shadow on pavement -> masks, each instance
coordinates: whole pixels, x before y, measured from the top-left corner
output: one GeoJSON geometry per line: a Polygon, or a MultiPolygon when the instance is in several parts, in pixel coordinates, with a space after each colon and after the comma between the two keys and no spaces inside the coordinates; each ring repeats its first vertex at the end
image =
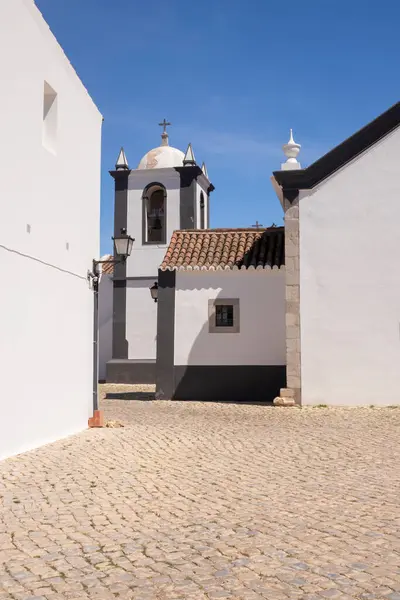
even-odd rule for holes
{"type": "Polygon", "coordinates": [[[147,401],[155,399],[155,393],[153,392],[109,392],[105,394],[105,399],[109,400],[111,399],[129,401],[134,401],[132,400],[141,401],[147,401]]]}
{"type": "MultiPolygon", "coordinates": [[[[105,395],[105,400],[139,401],[151,401],[156,399],[154,392],[110,392],[105,395]]],[[[189,400],[183,400],[183,402],[193,402],[225,404],[238,404],[264,406],[274,406],[271,401],[231,400],[199,400],[191,399],[189,400]]],[[[182,400],[172,400],[172,402],[182,402],[182,400]]]]}

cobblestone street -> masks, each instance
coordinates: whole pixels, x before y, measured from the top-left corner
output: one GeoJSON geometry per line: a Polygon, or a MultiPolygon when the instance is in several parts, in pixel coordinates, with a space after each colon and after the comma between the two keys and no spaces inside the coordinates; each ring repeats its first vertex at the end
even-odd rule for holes
{"type": "Polygon", "coordinates": [[[399,447],[400,409],[378,408],[338,409],[312,408],[299,410],[252,405],[149,402],[152,395],[144,389],[135,395],[130,387],[103,386],[103,391],[123,398],[102,401],[107,418],[123,421],[125,428],[92,430],[0,463],[0,598],[17,600],[106,599],[168,600],[229,598],[238,600],[351,598],[400,600],[400,452],[399,447]]]}

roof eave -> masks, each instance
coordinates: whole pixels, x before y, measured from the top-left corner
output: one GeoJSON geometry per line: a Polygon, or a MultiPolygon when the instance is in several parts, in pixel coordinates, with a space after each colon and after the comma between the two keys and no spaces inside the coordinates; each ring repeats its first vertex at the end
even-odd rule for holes
{"type": "Polygon", "coordinates": [[[207,184],[207,193],[210,193],[215,190],[214,186],[211,182],[204,174],[201,168],[196,164],[192,165],[188,165],[178,166],[174,167],[176,171],[185,176],[193,179],[197,179],[199,178],[204,180],[207,184]]]}
{"type": "Polygon", "coordinates": [[[201,273],[199,272],[206,273],[235,272],[239,271],[254,272],[277,272],[285,270],[285,265],[283,264],[280,266],[275,265],[271,267],[270,265],[253,267],[255,266],[246,267],[246,266],[237,267],[239,266],[229,267],[216,266],[206,267],[194,267],[190,265],[186,267],[178,266],[169,267],[169,266],[164,267],[160,266],[159,270],[163,272],[170,271],[186,272],[201,273]]]}
{"type": "Polygon", "coordinates": [[[128,168],[120,168],[122,169],[118,169],[110,170],[109,173],[114,179],[125,177],[129,176],[132,170],[128,168]]]}

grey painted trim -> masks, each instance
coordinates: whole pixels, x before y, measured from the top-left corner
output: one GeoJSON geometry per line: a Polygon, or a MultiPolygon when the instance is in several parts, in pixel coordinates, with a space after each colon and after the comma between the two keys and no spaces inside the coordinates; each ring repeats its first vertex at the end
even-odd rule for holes
{"type": "Polygon", "coordinates": [[[175,295],[176,275],[176,271],[163,271],[159,270],[158,279],[158,299],[157,322],[157,348],[156,371],[156,399],[171,399],[174,391],[174,347],[175,325],[175,295]]]}
{"type": "Polygon", "coordinates": [[[180,229],[196,229],[196,182],[194,179],[189,186],[180,188],[180,229]]]}
{"type": "Polygon", "coordinates": [[[203,173],[197,177],[197,181],[200,186],[205,193],[208,194],[209,190],[211,191],[215,189],[214,187],[204,174],[203,173]],[[210,189],[211,186],[211,190],[210,189]]]}
{"type": "Polygon", "coordinates": [[[112,355],[114,359],[124,359],[128,357],[128,342],[126,338],[126,280],[120,279],[113,282],[113,334],[112,355]]]}
{"type": "MultiPolygon", "coordinates": [[[[127,358],[128,354],[128,343],[126,339],[126,283],[127,261],[123,262],[118,262],[114,265],[113,300],[113,358],[127,358]]],[[[121,171],[123,170],[112,173],[115,180],[114,230],[114,236],[119,235],[121,228],[127,228],[128,190],[128,181],[130,171],[121,171]]]]}
{"type": "Polygon", "coordinates": [[[208,304],[209,333],[240,333],[240,303],[238,298],[217,298],[215,299],[208,299],[208,304]],[[216,326],[216,312],[215,307],[219,305],[233,305],[233,323],[234,323],[232,327],[220,327],[216,326]]]}
{"type": "Polygon", "coordinates": [[[286,367],[282,365],[275,366],[255,365],[192,365],[176,365],[174,369],[175,388],[173,394],[173,399],[182,400],[217,401],[225,401],[238,402],[242,401],[255,402],[271,402],[279,393],[280,389],[286,387],[286,367]]]}
{"type": "Polygon", "coordinates": [[[179,173],[180,177],[180,188],[189,187],[192,183],[192,182],[196,180],[198,176],[203,174],[200,168],[196,165],[192,166],[173,167],[179,173]]]}
{"type": "Polygon", "coordinates": [[[195,166],[175,167],[175,170],[180,174],[180,229],[192,229],[196,228],[196,180],[198,176],[202,174],[201,168],[196,165],[195,166]]]}
{"type": "MultiPolygon", "coordinates": [[[[180,229],[192,229],[196,228],[196,213],[197,209],[196,186],[199,185],[206,194],[208,199],[211,191],[215,189],[214,187],[204,175],[199,166],[174,167],[180,176],[180,229]]],[[[209,205],[207,201],[207,222],[209,227],[209,205]]]]}
{"type": "Polygon", "coordinates": [[[109,174],[115,179],[116,179],[122,176],[129,176],[129,175],[134,172],[128,168],[129,169],[119,170],[113,170],[109,171],[109,174]]]}
{"type": "Polygon", "coordinates": [[[156,361],[154,360],[113,359],[106,364],[106,379],[107,383],[149,384],[154,384],[156,376],[156,361]]]}
{"type": "MultiPolygon", "coordinates": [[[[139,281],[152,280],[157,279],[158,275],[150,275],[146,276],[128,276],[123,279],[125,281],[139,281]]],[[[113,277],[113,281],[119,281],[120,279],[113,277]]]]}
{"type": "Polygon", "coordinates": [[[198,227],[198,220],[197,199],[197,186],[196,181],[192,182],[193,194],[193,226],[196,230],[198,227]]]}
{"type": "Polygon", "coordinates": [[[205,196],[203,191],[201,191],[200,194],[200,223],[199,228],[201,229],[205,229],[205,215],[206,205],[205,196]]]}
{"type": "Polygon", "coordinates": [[[161,183],[157,181],[153,181],[145,186],[142,195],[142,246],[161,245],[166,245],[167,241],[167,219],[168,215],[167,206],[167,190],[165,186],[161,183]],[[163,240],[154,242],[146,241],[146,232],[147,228],[146,217],[146,206],[147,194],[148,190],[155,186],[158,186],[164,190],[164,233],[163,240]]]}

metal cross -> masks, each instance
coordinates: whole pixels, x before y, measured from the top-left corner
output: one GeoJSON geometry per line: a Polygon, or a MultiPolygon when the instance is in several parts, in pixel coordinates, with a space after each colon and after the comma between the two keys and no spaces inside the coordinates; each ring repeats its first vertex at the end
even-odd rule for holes
{"type": "Polygon", "coordinates": [[[258,219],[255,224],[251,226],[257,229],[258,229],[264,226],[258,222],[258,219]]]}
{"type": "Polygon", "coordinates": [[[159,123],[159,126],[162,126],[164,128],[163,133],[166,133],[166,130],[167,126],[171,126],[171,123],[166,121],[165,117],[163,121],[164,122],[159,123]]]}

